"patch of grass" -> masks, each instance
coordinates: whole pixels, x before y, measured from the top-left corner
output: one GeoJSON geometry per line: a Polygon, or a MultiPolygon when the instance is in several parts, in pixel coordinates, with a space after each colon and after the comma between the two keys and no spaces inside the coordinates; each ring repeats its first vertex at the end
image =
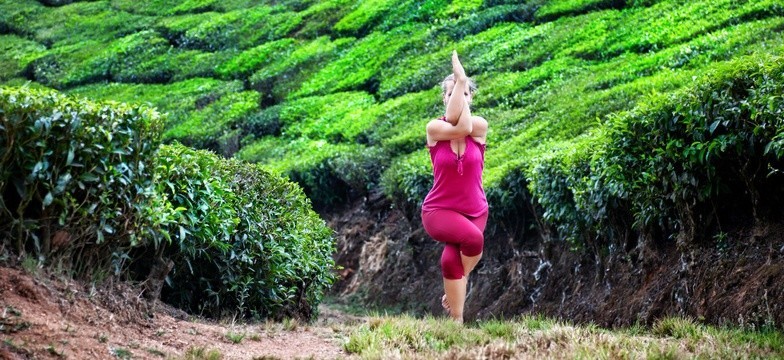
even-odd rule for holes
{"type": "Polygon", "coordinates": [[[285,318],[283,322],[283,327],[285,331],[295,331],[300,325],[298,320],[293,318],[285,318]]]}
{"type": "Polygon", "coordinates": [[[64,358],[65,356],[64,352],[61,350],[57,350],[56,346],[49,344],[45,349],[49,355],[51,355],[58,358],[64,358]]]}
{"type": "Polygon", "coordinates": [[[155,348],[147,348],[146,351],[151,354],[157,356],[162,357],[166,357],[166,353],[162,351],[155,348]]]}
{"type": "Polygon", "coordinates": [[[127,349],[123,348],[112,348],[111,351],[112,355],[120,359],[131,359],[133,355],[131,351],[127,349]]]}
{"type": "Polygon", "coordinates": [[[427,317],[419,319],[408,316],[370,317],[365,323],[352,329],[343,347],[346,351],[364,358],[516,358],[520,357],[531,358],[645,358],[664,359],[687,358],[724,358],[744,354],[752,358],[783,356],[784,351],[779,347],[782,335],[771,332],[761,332],[721,329],[697,324],[692,320],[676,318],[662,319],[649,329],[619,330],[606,330],[593,325],[575,326],[536,316],[526,316],[513,320],[497,320],[483,321],[463,326],[445,318],[438,319],[427,317]],[[663,334],[682,333],[681,339],[663,334]]]}
{"type": "Polygon", "coordinates": [[[226,339],[227,339],[232,342],[232,343],[237,344],[241,343],[242,341],[248,335],[244,332],[238,332],[230,331],[225,334],[226,339]]]}
{"type": "Polygon", "coordinates": [[[222,354],[219,350],[215,349],[207,349],[203,347],[190,347],[185,353],[182,360],[220,360],[224,358],[222,354]]]}

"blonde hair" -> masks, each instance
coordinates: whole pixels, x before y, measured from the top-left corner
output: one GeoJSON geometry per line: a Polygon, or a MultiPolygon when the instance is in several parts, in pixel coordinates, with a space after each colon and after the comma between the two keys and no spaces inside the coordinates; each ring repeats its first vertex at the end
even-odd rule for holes
{"type": "MultiPolygon", "coordinates": [[[[441,86],[442,88],[442,96],[446,95],[447,89],[447,82],[455,82],[455,79],[454,74],[449,74],[442,82],[441,86]]],[[[477,91],[477,86],[475,82],[469,77],[467,82],[469,93],[473,94],[477,91]]]]}

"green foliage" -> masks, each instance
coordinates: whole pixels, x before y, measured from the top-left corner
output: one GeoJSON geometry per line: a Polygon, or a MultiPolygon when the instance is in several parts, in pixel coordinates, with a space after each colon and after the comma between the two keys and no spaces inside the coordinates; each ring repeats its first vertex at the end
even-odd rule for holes
{"type": "Polygon", "coordinates": [[[361,179],[372,178],[384,165],[384,157],[377,151],[353,144],[333,144],[323,140],[312,140],[305,137],[292,140],[266,136],[245,146],[235,155],[240,159],[263,164],[265,168],[286,175],[293,181],[299,183],[317,208],[323,208],[344,201],[353,192],[364,194],[370,185],[366,183],[360,183],[361,179]]]}
{"type": "Polygon", "coordinates": [[[424,33],[419,26],[405,26],[386,33],[372,33],[358,42],[337,60],[328,64],[321,70],[305,82],[300,89],[291,96],[297,97],[374,87],[368,83],[382,70],[382,65],[398,51],[409,43],[415,43],[420,40],[424,33]]]}
{"type": "Polygon", "coordinates": [[[340,33],[344,33],[352,35],[361,35],[367,32],[384,16],[387,11],[396,6],[398,2],[393,0],[362,0],[353,11],[344,17],[334,25],[334,30],[340,33]]]}
{"type": "Polygon", "coordinates": [[[247,49],[267,42],[285,37],[299,25],[301,18],[297,13],[284,11],[281,7],[258,6],[248,10],[244,9],[221,13],[210,12],[197,15],[183,15],[162,19],[157,23],[160,30],[166,38],[180,47],[210,51],[230,49],[247,49]]]}
{"type": "Polygon", "coordinates": [[[344,16],[351,11],[351,6],[356,2],[349,0],[327,0],[323,1],[318,1],[299,13],[303,19],[303,26],[295,34],[296,37],[305,38],[311,38],[324,35],[330,32],[334,24],[340,20],[344,16]]]}
{"type": "Polygon", "coordinates": [[[339,142],[356,138],[357,134],[367,129],[372,119],[368,117],[357,116],[362,110],[374,104],[374,98],[365,92],[344,92],[321,96],[314,96],[290,101],[281,107],[280,114],[280,121],[283,126],[282,135],[290,138],[303,137],[314,139],[325,139],[335,142],[339,142]]]}
{"type": "Polygon", "coordinates": [[[324,62],[332,58],[340,51],[356,39],[350,38],[342,38],[332,41],[325,35],[307,43],[299,44],[292,50],[288,51],[281,55],[277,54],[266,59],[260,68],[250,78],[251,87],[262,93],[269,99],[275,102],[283,101],[300,86],[303,81],[320,70],[324,62]]]}
{"type": "Polygon", "coordinates": [[[61,255],[67,264],[71,264],[76,273],[88,276],[105,272],[121,270],[128,250],[148,240],[166,216],[156,219],[147,218],[147,212],[165,212],[152,190],[151,180],[153,168],[151,159],[157,148],[163,123],[157,113],[146,107],[136,107],[114,103],[95,103],[58,94],[52,91],[21,88],[0,88],[0,146],[3,150],[0,166],[0,192],[2,196],[0,220],[5,245],[19,253],[32,252],[44,260],[61,255]]]}
{"type": "MultiPolygon", "coordinates": [[[[258,93],[254,91],[245,91],[236,93],[229,93],[217,99],[200,109],[191,113],[185,121],[172,127],[164,133],[164,139],[176,139],[188,145],[202,148],[219,149],[218,140],[225,134],[238,127],[239,123],[259,109],[258,93]]],[[[220,149],[223,153],[233,154],[238,149],[220,149]]]]}
{"type": "Polygon", "coordinates": [[[624,1],[612,0],[555,0],[548,2],[537,10],[536,15],[537,20],[542,21],[552,20],[567,15],[574,15],[600,9],[621,7],[626,4],[624,1]]]}
{"type": "Polygon", "coordinates": [[[77,2],[66,6],[51,8],[46,8],[34,1],[22,1],[20,5],[15,2],[6,2],[13,8],[8,10],[7,16],[3,21],[14,33],[22,34],[49,47],[72,46],[82,46],[84,42],[104,43],[118,37],[147,28],[152,25],[153,18],[145,16],[131,14],[113,9],[108,1],[77,2]]]}
{"type": "Polygon", "coordinates": [[[381,180],[381,185],[384,192],[386,194],[396,201],[397,205],[402,209],[410,216],[414,216],[419,210],[426,196],[433,184],[432,171],[429,154],[427,149],[423,149],[405,156],[401,156],[395,159],[389,167],[383,174],[381,180]]]}
{"type": "Polygon", "coordinates": [[[223,81],[206,78],[194,78],[179,82],[162,85],[142,84],[126,84],[116,83],[89,85],[70,89],[70,93],[96,99],[114,99],[118,101],[133,103],[150,103],[163,112],[168,114],[168,128],[186,121],[194,113],[198,112],[208,105],[228,94],[241,92],[243,88],[242,83],[238,81],[223,81]]]}
{"type": "Polygon", "coordinates": [[[277,41],[272,41],[242,52],[217,68],[216,73],[225,78],[246,78],[261,66],[280,59],[284,59],[288,57],[294,42],[292,39],[282,39],[277,41]]]}
{"type": "Polygon", "coordinates": [[[39,56],[46,50],[44,46],[36,42],[32,41],[13,35],[0,35],[0,81],[5,81],[20,75],[24,71],[31,59],[39,56]]]}
{"type": "Polygon", "coordinates": [[[170,276],[170,288],[164,289],[164,299],[182,308],[216,317],[234,314],[259,318],[276,318],[293,317],[308,319],[315,315],[324,292],[334,280],[332,254],[335,250],[331,231],[310,207],[310,203],[299,187],[254,165],[234,160],[224,160],[211,153],[193,150],[180,145],[162,147],[158,158],[157,191],[171,201],[172,207],[181,210],[179,219],[168,230],[176,244],[163,253],[176,262],[175,270],[170,276]]]}

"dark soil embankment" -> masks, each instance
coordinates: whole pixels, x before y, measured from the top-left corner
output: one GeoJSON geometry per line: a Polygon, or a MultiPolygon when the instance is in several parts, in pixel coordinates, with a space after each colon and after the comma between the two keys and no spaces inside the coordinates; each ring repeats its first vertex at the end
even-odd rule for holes
{"type": "MultiPolygon", "coordinates": [[[[740,224],[725,230],[726,238],[679,250],[674,241],[657,241],[655,245],[638,246],[630,250],[611,247],[597,251],[572,251],[567,244],[549,240],[535,233],[520,237],[498,235],[487,239],[483,258],[470,280],[466,311],[467,319],[481,319],[530,313],[540,313],[581,323],[590,322],[605,326],[625,326],[637,323],[648,324],[661,317],[671,315],[685,316],[714,324],[760,325],[773,323],[780,327],[784,323],[784,220],[761,225],[740,224]]],[[[439,264],[441,246],[429,238],[422,228],[418,218],[409,219],[381,196],[373,196],[356,202],[341,212],[327,217],[330,224],[338,233],[337,263],[344,267],[341,278],[333,290],[337,296],[346,299],[360,299],[369,304],[427,313],[441,313],[440,298],[443,292],[439,264]]]]}

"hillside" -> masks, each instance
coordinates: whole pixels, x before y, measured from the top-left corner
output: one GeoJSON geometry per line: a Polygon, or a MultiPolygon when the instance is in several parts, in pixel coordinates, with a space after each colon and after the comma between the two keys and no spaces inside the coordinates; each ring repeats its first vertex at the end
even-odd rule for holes
{"type": "Polygon", "coordinates": [[[419,228],[418,209],[431,183],[431,169],[423,141],[424,124],[441,113],[439,81],[449,72],[449,53],[455,48],[479,87],[473,110],[490,121],[484,184],[491,208],[487,255],[472,282],[480,295],[469,298],[469,315],[488,317],[534,311],[612,326],[651,322],[667,314],[688,315],[711,322],[782,326],[784,292],[772,285],[784,280],[781,202],[784,198],[784,96],[784,7],[779,1],[581,0],[482,1],[462,0],[268,1],[262,0],[112,1],[0,1],[0,81],[7,85],[42,86],[89,99],[151,104],[166,115],[163,139],[257,163],[300,184],[318,211],[339,234],[337,261],[346,268],[337,289],[343,297],[425,311],[437,311],[436,248],[419,228]]]}

